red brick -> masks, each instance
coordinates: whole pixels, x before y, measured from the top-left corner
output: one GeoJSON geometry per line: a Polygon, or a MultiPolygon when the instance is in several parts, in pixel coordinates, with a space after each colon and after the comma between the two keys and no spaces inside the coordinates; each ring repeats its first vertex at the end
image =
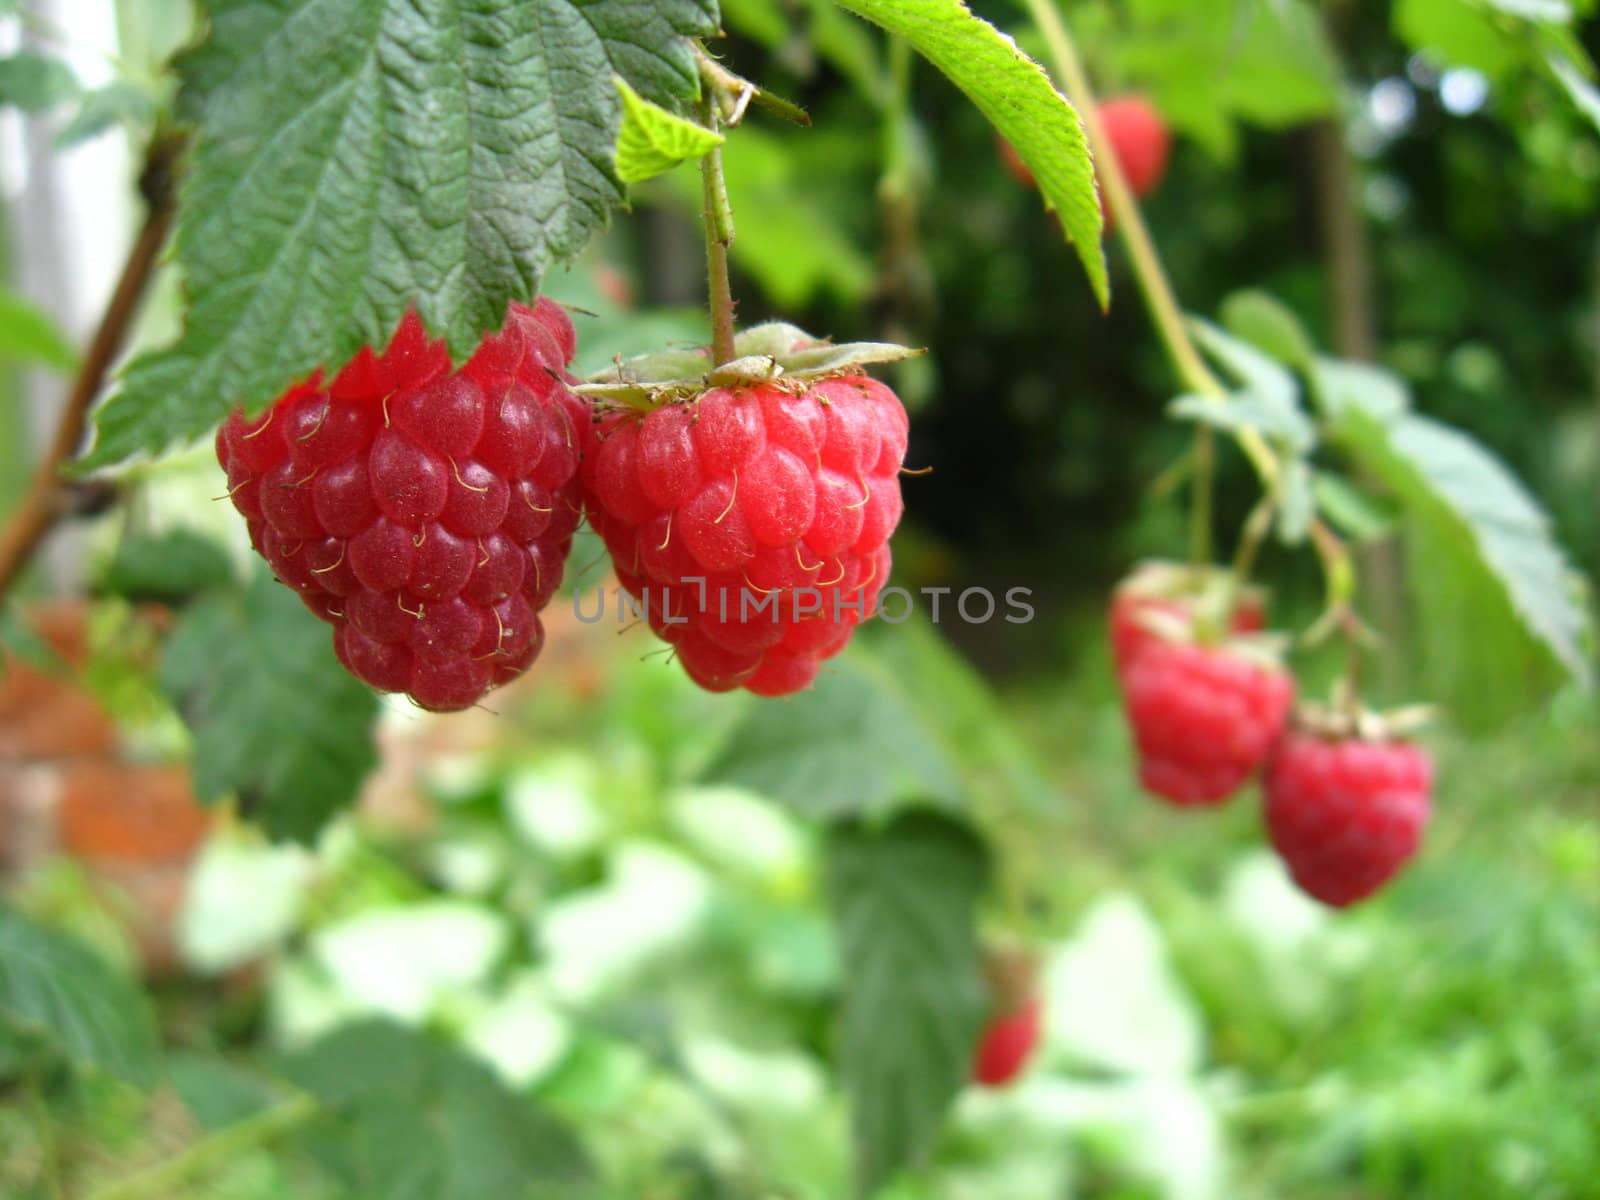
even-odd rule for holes
{"type": "MultiPolygon", "coordinates": [[[[4,668],[0,673],[0,761],[26,761],[110,753],[117,746],[117,732],[113,722],[93,694],[70,679],[47,673],[9,655],[0,655],[4,668]]],[[[88,604],[77,601],[60,601],[29,609],[25,620],[70,668],[81,668],[87,659],[88,604]]]]}
{"type": "Polygon", "coordinates": [[[58,814],[58,834],[63,849],[89,862],[158,863],[187,860],[205,836],[210,817],[194,798],[189,772],[185,767],[87,761],[64,764],[58,814]]]}

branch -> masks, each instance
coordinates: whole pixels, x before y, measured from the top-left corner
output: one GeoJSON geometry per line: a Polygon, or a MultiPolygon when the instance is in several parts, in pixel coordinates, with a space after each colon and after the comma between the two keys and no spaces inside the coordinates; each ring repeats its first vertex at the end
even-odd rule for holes
{"type": "Polygon", "coordinates": [[[120,278],[82,360],[51,443],[37,467],[21,504],[0,533],[0,598],[4,597],[56,522],[73,510],[70,488],[60,475],[61,467],[79,453],[91,404],[103,388],[108,372],[122,345],[166,239],[174,214],[175,168],[185,140],[182,134],[168,133],[155,136],[148,150],[139,186],[147,206],[146,219],[129,253],[120,278]]]}

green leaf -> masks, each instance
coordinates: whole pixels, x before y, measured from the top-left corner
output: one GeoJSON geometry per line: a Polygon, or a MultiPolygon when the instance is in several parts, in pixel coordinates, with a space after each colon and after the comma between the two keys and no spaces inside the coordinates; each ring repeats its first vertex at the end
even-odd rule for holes
{"type": "Polygon", "coordinates": [[[1319,471],[1314,474],[1313,489],[1317,509],[1345,536],[1359,543],[1375,541],[1393,535],[1399,515],[1394,506],[1368,494],[1340,476],[1326,471],[1319,471]]]}
{"type": "Polygon", "coordinates": [[[8,288],[0,287],[0,358],[23,362],[38,362],[65,373],[76,368],[77,356],[69,340],[52,317],[30,301],[8,288]]]}
{"type": "MultiPolygon", "coordinates": [[[[70,669],[48,642],[36,632],[12,605],[0,605],[0,649],[12,655],[18,660],[42,672],[51,674],[67,673],[70,669]]],[[[6,664],[0,656],[0,676],[3,676],[6,664]]]]}
{"type": "Polygon", "coordinates": [[[1596,128],[1600,130],[1600,93],[1591,77],[1585,74],[1570,56],[1553,52],[1547,59],[1550,69],[1577,108],[1596,128]]]}
{"type": "Polygon", "coordinates": [[[1221,367],[1249,392],[1284,412],[1297,411],[1299,407],[1299,389],[1291,371],[1250,343],[1227,333],[1213,323],[1197,317],[1190,317],[1190,326],[1197,341],[1210,358],[1221,367]]]}
{"type": "Polygon", "coordinates": [[[684,162],[697,160],[725,141],[723,135],[680,117],[644,99],[619,76],[614,79],[623,104],[622,120],[615,151],[617,177],[625,184],[637,183],[654,177],[684,162]]]}
{"type": "Polygon", "coordinates": [[[155,117],[158,107],[157,97],[147,88],[130,82],[116,81],[103,88],[84,93],[80,100],[78,110],[56,138],[57,147],[67,148],[92,139],[120,124],[135,125],[148,125],[155,117]]]}
{"type": "Polygon", "coordinates": [[[0,59],[0,105],[11,105],[27,112],[44,111],[76,95],[80,88],[72,71],[58,59],[24,51],[0,59]]]}
{"type": "Polygon", "coordinates": [[[1063,800],[1036,753],[1019,734],[1011,718],[981,675],[928,621],[916,620],[885,629],[872,643],[873,657],[894,681],[956,765],[969,792],[992,799],[995,811],[1055,811],[1063,800]]]}
{"type": "Polygon", "coordinates": [[[17,1037],[42,1044],[48,1053],[79,1069],[105,1072],[143,1086],[154,1078],[157,1047],[154,1025],[142,996],[134,986],[78,941],[27,919],[0,904],[0,1024],[17,1037]]]}
{"type": "Polygon", "coordinates": [[[257,409],[311,369],[344,363],[363,345],[384,343],[409,306],[462,357],[503,320],[508,301],[531,299],[551,261],[575,255],[623,196],[611,164],[622,108],[612,78],[620,74],[645,98],[664,105],[696,95],[699,83],[687,35],[716,29],[713,0],[595,0],[574,6],[480,0],[213,0],[207,39],[180,59],[180,113],[199,130],[183,198],[176,253],[189,291],[190,313],[181,340],[130,365],[120,390],[97,414],[99,438],[87,465],[103,466],[205,432],[236,404],[257,409]]]}
{"type": "Polygon", "coordinates": [[[982,846],[965,826],[924,810],[906,813],[884,828],[873,829],[854,822],[837,827],[829,839],[826,886],[838,929],[845,987],[840,1050],[845,1087],[851,1103],[858,1195],[869,1197],[902,1169],[926,1161],[952,1100],[969,1078],[974,1045],[988,1006],[975,932],[975,905],[986,883],[987,865],[982,846]]]}
{"type": "Polygon", "coordinates": [[[1328,45],[1318,5],[1301,0],[1273,0],[1269,3],[1196,3],[1191,0],[1142,0],[1119,7],[1115,32],[1094,48],[1109,75],[1147,92],[1177,132],[1194,139],[1218,158],[1230,159],[1237,153],[1237,120],[1274,128],[1287,128],[1337,112],[1340,72],[1337,57],[1328,45]]]}
{"type": "Polygon", "coordinates": [[[812,816],[842,816],[883,809],[907,800],[931,800],[953,806],[962,805],[965,796],[946,750],[917,715],[911,699],[892,672],[874,661],[863,647],[854,647],[848,656],[834,661],[811,688],[781,702],[754,701],[728,735],[722,751],[703,773],[706,781],[731,783],[758,791],[812,816]]]}
{"type": "Polygon", "coordinates": [[[591,1179],[591,1167],[572,1135],[527,1100],[508,1091],[484,1064],[421,1033],[382,1021],[365,1021],[341,1027],[283,1063],[284,1076],[317,1097],[332,1113],[323,1124],[318,1144],[323,1156],[354,1183],[353,1193],[369,1200],[486,1200],[491,1197],[572,1196],[591,1179]]]}
{"type": "Polygon", "coordinates": [[[1251,430],[1284,443],[1297,453],[1303,453],[1315,444],[1317,431],[1307,416],[1295,406],[1286,407],[1262,395],[1251,393],[1238,393],[1221,398],[1207,395],[1188,394],[1175,398],[1168,406],[1168,414],[1179,419],[1196,421],[1233,434],[1251,430]]]}
{"type": "Polygon", "coordinates": [[[222,1058],[190,1051],[174,1053],[166,1063],[166,1078],[190,1115],[203,1130],[212,1131],[248,1119],[268,1109],[284,1097],[284,1089],[244,1066],[222,1058]]]}
{"type": "Polygon", "coordinates": [[[1477,69],[1492,80],[1502,79],[1522,65],[1523,53],[1516,39],[1508,36],[1496,14],[1466,0],[1401,0],[1393,7],[1392,20],[1396,35],[1413,50],[1429,53],[1447,65],[1477,69]]]}
{"type": "Polygon", "coordinates": [[[1403,384],[1378,368],[1320,359],[1312,376],[1329,425],[1329,436],[1396,496],[1404,508],[1407,555],[1418,608],[1418,655],[1437,693],[1469,728],[1484,729],[1524,712],[1531,701],[1547,694],[1569,677],[1587,685],[1593,669],[1585,650],[1590,621],[1577,596],[1575,575],[1551,533],[1549,519],[1511,473],[1487,449],[1460,431],[1410,412],[1403,384]]]}
{"type": "Polygon", "coordinates": [[[1250,343],[1273,359],[1295,368],[1308,368],[1315,355],[1315,344],[1298,316],[1285,304],[1269,293],[1258,289],[1245,289],[1230,294],[1221,305],[1220,313],[1224,326],[1236,337],[1250,343]]]}
{"type": "Polygon", "coordinates": [[[837,0],[842,7],[903,38],[953,82],[1013,146],[1032,173],[1047,205],[1058,212],[1064,233],[1075,248],[1101,306],[1109,304],[1109,287],[1101,238],[1103,220],[1086,140],[1075,110],[1053,86],[1045,72],[1008,37],[972,13],[962,0],[837,0]]]}
{"type": "Polygon", "coordinates": [[[246,590],[209,597],[185,612],[167,645],[160,673],[161,685],[185,717],[195,737],[194,773],[197,793],[207,803],[234,792],[274,836],[309,841],[333,814],[353,804],[361,781],[376,761],[371,730],[378,709],[375,695],[341,668],[333,653],[327,628],[305,610],[292,591],[261,571],[246,590]]]}
{"type": "Polygon", "coordinates": [[[233,568],[226,551],[219,543],[192,530],[177,528],[161,534],[132,535],[119,542],[99,581],[104,590],[132,599],[174,601],[185,600],[203,591],[231,583],[234,579],[233,568]]]}

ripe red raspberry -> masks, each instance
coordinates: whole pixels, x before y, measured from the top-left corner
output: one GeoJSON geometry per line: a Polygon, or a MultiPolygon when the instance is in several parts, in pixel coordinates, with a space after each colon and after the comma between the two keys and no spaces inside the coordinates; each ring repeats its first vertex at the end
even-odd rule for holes
{"type": "Polygon", "coordinates": [[[996,1015],[985,1025],[975,1052],[972,1074],[974,1082],[987,1087],[999,1087],[1008,1084],[1019,1074],[1030,1058],[1040,1038],[1042,1022],[1042,1002],[1036,995],[1016,1010],[996,1015]]]}
{"type": "Polygon", "coordinates": [[[1254,586],[1236,587],[1228,570],[1154,560],[1140,564],[1114,591],[1109,620],[1113,656],[1120,672],[1142,648],[1166,636],[1195,637],[1202,610],[1231,606],[1226,623],[1226,632],[1234,634],[1258,633],[1265,628],[1266,593],[1254,586]]]}
{"type": "Polygon", "coordinates": [[[1257,771],[1280,734],[1293,699],[1293,680],[1263,649],[1240,638],[1215,647],[1192,641],[1158,639],[1143,647],[1120,673],[1125,708],[1140,756],[1139,778],[1145,789],[1180,806],[1215,804],[1227,798],[1257,771]]]}
{"type": "Polygon", "coordinates": [[[455,373],[443,341],[431,342],[415,313],[408,313],[381,355],[365,347],[327,384],[320,372],[291,389],[255,421],[236,410],[219,429],[216,446],[234,505],[246,519],[255,548],[315,614],[333,625],[335,653],[350,672],[378,690],[407,693],[422,707],[445,712],[470,706],[487,691],[528,669],[543,645],[539,614],[559,584],[581,510],[577,468],[588,407],[561,382],[576,345],[572,324],[560,307],[542,298],[534,309],[512,304],[502,331],[486,337],[469,361],[455,373]]]}
{"type": "Polygon", "coordinates": [[[1265,818],[1271,839],[1300,888],[1324,903],[1341,908],[1367,896],[1383,885],[1415,854],[1431,812],[1432,762],[1426,750],[1408,741],[1324,735],[1299,728],[1288,733],[1272,753],[1264,778],[1265,818]]]}
{"type": "Polygon", "coordinates": [[[871,615],[892,564],[888,540],[903,513],[899,477],[907,446],[908,418],[891,389],[857,371],[809,381],[791,377],[733,387],[715,387],[650,407],[609,410],[600,420],[582,470],[589,522],[606,542],[622,585],[640,602],[654,631],[673,646],[687,673],[713,692],[742,687],[766,697],[791,693],[810,685],[822,661],[844,649],[858,623],[871,615]]]}
{"type": "Polygon", "coordinates": [[[1142,198],[1154,191],[1164,175],[1171,147],[1170,131],[1159,113],[1143,96],[1134,94],[1109,99],[1100,105],[1100,116],[1118,163],[1135,195],[1142,198]]]}

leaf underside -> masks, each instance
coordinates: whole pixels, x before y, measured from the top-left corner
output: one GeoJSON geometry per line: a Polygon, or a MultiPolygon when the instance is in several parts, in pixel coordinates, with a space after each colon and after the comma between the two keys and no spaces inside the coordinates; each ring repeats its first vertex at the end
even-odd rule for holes
{"type": "Polygon", "coordinates": [[[974,1045],[987,1008],[975,930],[975,907],[986,878],[986,861],[980,844],[965,826],[926,810],[908,812],[879,830],[855,822],[836,827],[828,849],[827,884],[837,926],[846,983],[840,1053],[851,1108],[859,1196],[869,1197],[904,1168],[927,1160],[949,1105],[970,1076],[974,1045]]]}
{"type": "Polygon", "coordinates": [[[1577,594],[1572,569],[1552,535],[1549,518],[1500,461],[1470,436],[1410,411],[1404,390],[1390,374],[1366,366],[1320,359],[1313,373],[1333,438],[1402,501],[1415,598],[1421,614],[1417,632],[1425,672],[1461,721],[1470,727],[1487,728],[1526,709],[1527,704],[1570,678],[1586,685],[1592,683],[1593,667],[1585,649],[1590,622],[1577,594]]]}
{"type": "Polygon", "coordinates": [[[372,732],[378,701],[367,688],[344,671],[330,650],[328,629],[304,609],[293,592],[260,571],[246,591],[214,594],[186,611],[166,648],[161,671],[161,685],[184,715],[195,737],[194,771],[197,794],[208,803],[235,792],[272,835],[309,841],[333,814],[354,803],[360,783],[376,761],[372,732]]]}

